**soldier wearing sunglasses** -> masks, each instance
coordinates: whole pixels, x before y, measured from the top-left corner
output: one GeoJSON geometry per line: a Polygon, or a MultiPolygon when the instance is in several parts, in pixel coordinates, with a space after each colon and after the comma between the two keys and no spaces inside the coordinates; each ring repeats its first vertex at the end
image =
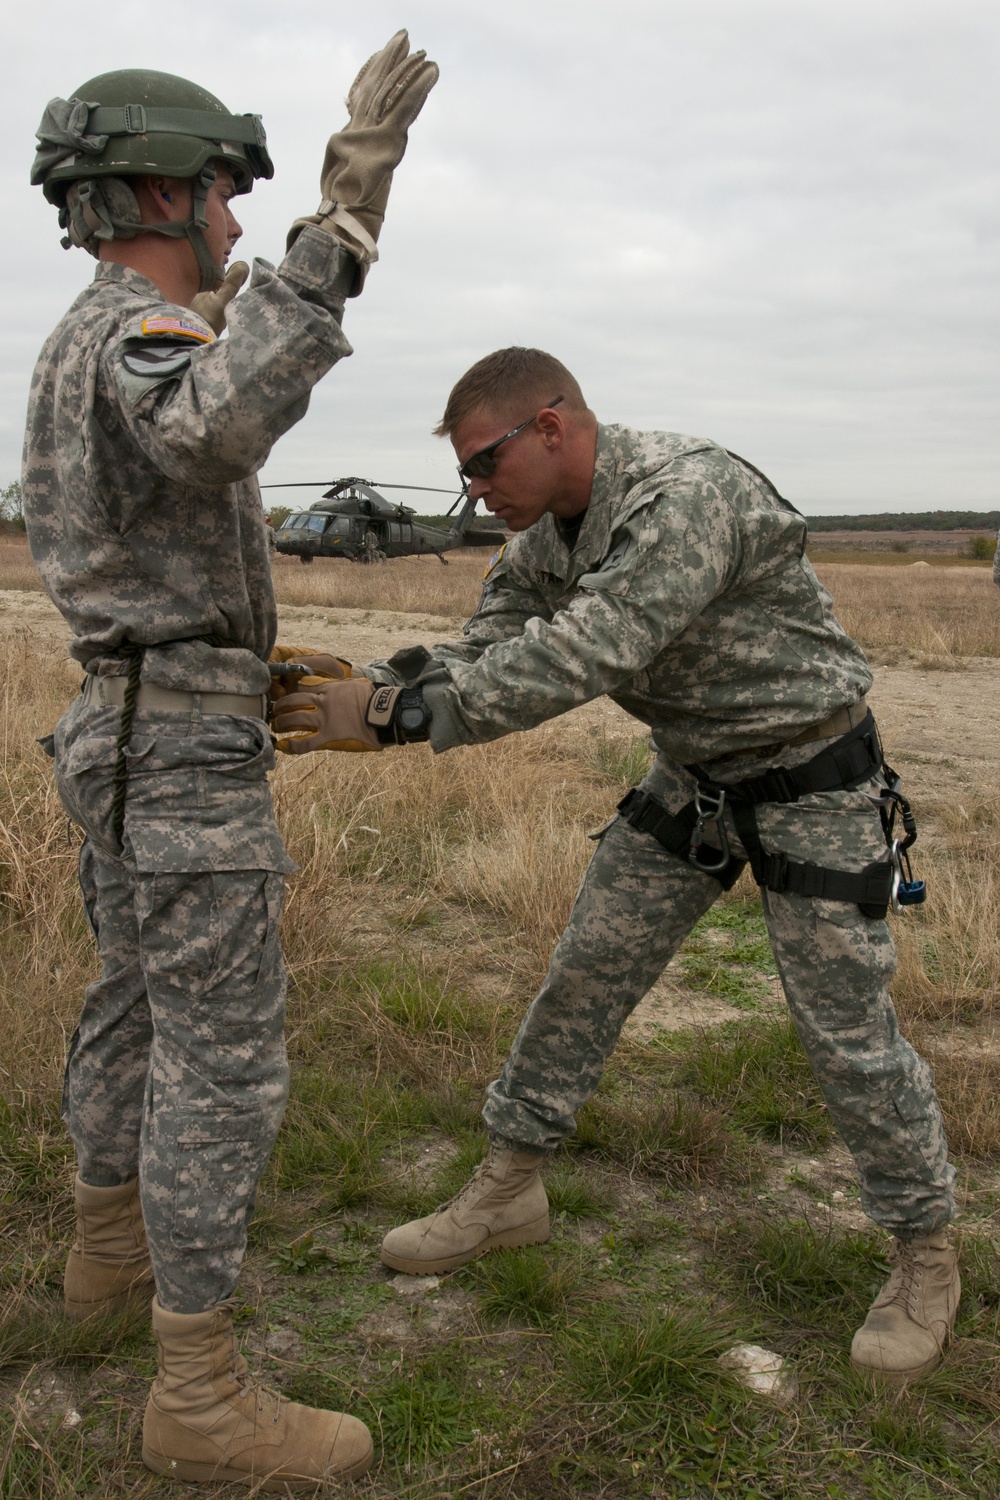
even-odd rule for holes
{"type": "Polygon", "coordinates": [[[698,920],[750,862],[788,1004],[833,1118],[856,1159],[864,1210],[892,1236],[891,1275],[851,1345],[857,1367],[890,1379],[914,1378],[934,1366],[953,1329],[960,1289],[955,1253],[947,1238],[954,1175],[929,1068],[900,1035],[888,990],[896,955],[885,917],[892,891],[887,776],[866,695],[873,678],[862,652],[841,627],[804,553],[806,522],[755,467],[706,439],[599,424],[567,368],[541,351],[514,348],[480,360],[454,387],[437,433],[450,436],[467,489],[515,534],[488,569],[480,605],[458,641],[404,651],[354,678],[281,699],[273,723],[284,751],[365,750],[427,738],[437,752],[528,729],[605,693],[650,730],[656,756],[648,777],[623,800],[602,835],[541,990],[528,1010],[500,1077],[489,1086],[484,1111],[490,1150],[463,1192],[436,1213],[391,1231],[381,1248],[384,1263],[407,1274],[442,1274],[496,1247],[535,1244],[549,1238],[548,1204],[539,1168],[574,1129],[574,1114],[593,1093],[626,1019],[698,920]]]}

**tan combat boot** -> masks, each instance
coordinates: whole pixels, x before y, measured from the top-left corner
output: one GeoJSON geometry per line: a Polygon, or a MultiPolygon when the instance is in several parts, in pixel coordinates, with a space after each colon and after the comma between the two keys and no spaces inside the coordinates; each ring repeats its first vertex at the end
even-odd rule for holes
{"type": "Polygon", "coordinates": [[[390,1268],[412,1275],[437,1274],[455,1269],[495,1248],[527,1246],[547,1241],[550,1232],[547,1196],[538,1171],[546,1153],[523,1151],[492,1145],[485,1158],[460,1193],[433,1214],[391,1230],[382,1243],[381,1258],[390,1268]]]}
{"type": "Polygon", "coordinates": [[[68,1319],[78,1321],[122,1310],[129,1302],[147,1300],[155,1289],[140,1206],[138,1177],[116,1187],[96,1187],[85,1184],[78,1175],[75,1181],[76,1238],[68,1258],[64,1276],[64,1311],[68,1319]]]}
{"type": "Polygon", "coordinates": [[[853,1338],[851,1353],[853,1365],[897,1384],[921,1376],[936,1365],[953,1332],[961,1291],[956,1253],[944,1232],[905,1241],[895,1238],[888,1257],[892,1268],[888,1281],[874,1301],[865,1322],[853,1338]]]}
{"type": "Polygon", "coordinates": [[[153,1327],[158,1341],[158,1372],[145,1409],[142,1458],[148,1468],[178,1480],[253,1484],[262,1491],[314,1490],[327,1481],[359,1476],[371,1466],[374,1445],[367,1427],[355,1417],[293,1403],[254,1379],[238,1349],[232,1326],[233,1303],[226,1301],[201,1314],[177,1314],[163,1309],[155,1298],[152,1304],[153,1327]]]}

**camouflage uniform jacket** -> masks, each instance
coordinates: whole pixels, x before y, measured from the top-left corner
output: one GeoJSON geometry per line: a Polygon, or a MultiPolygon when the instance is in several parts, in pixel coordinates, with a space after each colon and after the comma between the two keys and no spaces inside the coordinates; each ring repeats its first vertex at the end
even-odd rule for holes
{"type": "Polygon", "coordinates": [[[257,260],[249,288],[229,309],[228,337],[219,339],[191,309],[166,303],[155,285],[130,268],[105,262],[48,339],[35,369],[30,396],[23,468],[24,508],[31,551],[49,593],[73,630],[71,653],[90,672],[124,672],[114,653],[124,642],[147,646],[142,678],[165,687],[252,694],[267,691],[266,661],[276,637],[276,610],[268,560],[268,539],[255,475],[277,438],[305,414],[311,388],[338,359],[352,352],[340,326],[344,300],[334,289],[344,253],[332,238],[309,226],[278,269],[257,260]],[[225,650],[192,639],[206,635],[225,642],[225,650]]]}
{"type": "Polygon", "coordinates": [[[709,440],[601,425],[590,504],[571,551],[556,520],[548,514],[505,546],[488,569],[480,605],[458,641],[435,647],[419,678],[432,713],[431,742],[437,751],[526,729],[604,693],[650,728],[657,748],[684,764],[781,744],[864,694],[873,682],[865,657],[836,621],[829,598],[804,555],[806,521],[753,470],[709,440]]]}

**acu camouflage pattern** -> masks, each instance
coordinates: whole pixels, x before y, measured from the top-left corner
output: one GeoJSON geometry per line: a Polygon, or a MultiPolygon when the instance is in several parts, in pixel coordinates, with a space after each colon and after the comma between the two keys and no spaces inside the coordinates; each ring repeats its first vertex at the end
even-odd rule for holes
{"type": "MultiPolygon", "coordinates": [[[[885,1230],[906,1237],[931,1233],[952,1219],[954,1169],[948,1164],[945,1133],[929,1067],[900,1035],[887,986],[895,971],[895,950],[886,922],[865,918],[853,904],[765,892],[761,893],[772,949],[797,1031],[830,1111],[859,1168],[862,1207],[885,1230]]],[[[693,926],[720,895],[719,885],[619,818],[604,831],[541,989],[528,1011],[500,1078],[490,1085],[483,1116],[491,1135],[527,1149],[552,1149],[575,1130],[574,1113],[594,1092],[626,1018],[651,987],[693,926]]],[[[805,796],[797,804],[761,806],[757,814],[764,845],[798,859],[855,871],[886,854],[881,824],[865,789],[805,796]]],[[[675,813],[692,800],[694,780],[660,754],[642,785],[675,813]]],[[[822,742],[782,756],[784,764],[800,763],[823,746],[822,742]]],[[[744,853],[728,810],[725,825],[734,854],[744,853]]]]}
{"type": "MultiPolygon", "coordinates": [[[[696,785],[682,765],[698,761],[717,781],[736,781],[772,766],[802,764],[824,749],[821,741],[790,750],[789,740],[865,694],[873,682],[865,657],[834,618],[831,601],[803,554],[806,523],[754,470],[705,439],[600,426],[591,503],[572,549],[551,515],[514,537],[488,572],[480,605],[460,640],[435,647],[419,678],[432,713],[431,742],[436,751],[525,729],[605,693],[650,728],[659,755],[644,785],[674,813],[690,802],[696,785]]],[[[928,1233],[951,1220],[953,1177],[930,1070],[900,1035],[887,987],[896,965],[888,924],[864,917],[856,905],[766,892],[761,895],[776,961],[798,1032],[835,1121],[858,1162],[865,1210],[887,1229],[907,1235],[928,1233]]],[[[490,1086],[483,1116],[492,1135],[522,1148],[551,1149],[574,1130],[574,1113],[594,1091],[625,1020],[721,889],[717,883],[618,818],[603,835],[542,988],[529,1010],[501,1077],[490,1086]]],[[[887,853],[878,812],[862,789],[804,797],[797,803],[756,809],[764,849],[831,868],[858,872],[887,853]]],[[[726,826],[733,853],[745,853],[727,810],[726,826]]],[[[374,663],[371,676],[398,680],[390,663],[374,663]]]]}
{"type": "Polygon", "coordinates": [[[119,856],[110,833],[117,709],[88,706],[78,698],[55,729],[56,785],[67,813],[87,834],[80,858],[81,891],[101,953],[102,976],[89,990],[67,1065],[64,1111],[83,1179],[96,1186],[113,1185],[139,1174],[144,1217],[160,1302],[175,1312],[204,1311],[233,1292],[243,1254],[247,1213],[279,1126],[288,1092],[283,1035],[285,980],[278,933],[285,872],[293,870],[276,825],[266,773],[275,764],[270,739],[262,720],[215,715],[177,715],[139,709],[131,745],[124,848],[119,856]]]}
{"type": "Polygon", "coordinates": [[[76,699],[55,731],[56,781],[65,809],[86,834],[80,862],[81,888],[102,956],[101,978],[89,988],[67,1066],[64,1109],[84,1181],[102,1187],[140,1176],[143,1211],[160,1302],[173,1312],[203,1312],[233,1293],[244,1248],[247,1216],[283,1113],[288,1075],[282,1031],[285,983],[278,931],[285,873],[292,868],[276,825],[266,776],[274,763],[270,738],[261,719],[201,713],[199,691],[266,692],[276,619],[262,508],[254,475],[277,437],[304,414],[312,385],[350,348],[340,329],[346,253],[327,235],[307,228],[278,272],[258,261],[250,289],[230,309],[229,338],[219,341],[188,309],[168,306],[151,283],[127,268],[105,264],[46,344],[33,379],[25,450],[24,487],[29,539],[47,589],[74,631],[73,654],[91,673],[121,673],[114,651],[123,644],[144,644],[143,678],[196,694],[191,713],[137,710],[130,746],[123,849],[113,839],[111,805],[119,710],[76,699]],[[195,332],[147,340],[145,319],[182,323],[195,332]],[[147,368],[132,354],[151,345],[157,351],[147,368]],[[187,639],[203,634],[226,640],[226,649],[187,639]]]}
{"type": "Polygon", "coordinates": [[[287,1096],[288,1072],[283,1035],[285,980],[278,933],[284,877],[256,870],[185,874],[141,873],[131,858],[111,859],[89,840],[81,850],[79,882],[102,956],[102,976],[89,987],[67,1065],[63,1109],[85,1182],[108,1187],[139,1175],[142,1207],[159,1299],[176,1312],[201,1312],[231,1295],[237,1283],[254,1193],[279,1128],[287,1096]]]}
{"type": "Polygon", "coordinates": [[[91,672],[123,672],[113,654],[125,642],[149,646],[142,679],[169,688],[253,694],[268,691],[267,659],[277,631],[264,516],[255,477],[275,441],[306,413],[312,387],[350,348],[340,326],[344,298],[337,289],[347,253],[320,230],[305,229],[278,271],[256,260],[249,289],[229,306],[229,337],[220,340],[190,309],[168,304],[154,285],[129,267],[101,262],[92,285],[80,296],[46,342],[32,378],[23,464],[24,511],[31,551],[47,589],[73,631],[71,654],[91,672]],[[130,352],[151,348],[172,357],[140,374],[125,362],[130,352]],[[181,323],[200,335],[143,333],[146,320],[181,323]],[[190,638],[208,635],[228,643],[223,651],[190,638]]]}
{"type": "MultiPolygon", "coordinates": [[[[873,681],[865,657],[834,618],[831,601],[803,554],[807,524],[759,475],[708,440],[601,425],[591,501],[572,551],[550,514],[511,540],[487,575],[480,605],[460,640],[436,647],[420,682],[432,714],[431,741],[436,751],[526,729],[604,693],[652,729],[654,743],[675,761],[702,761],[785,741],[865,694],[873,681]]],[[[372,674],[386,677],[384,662],[372,674]]]]}

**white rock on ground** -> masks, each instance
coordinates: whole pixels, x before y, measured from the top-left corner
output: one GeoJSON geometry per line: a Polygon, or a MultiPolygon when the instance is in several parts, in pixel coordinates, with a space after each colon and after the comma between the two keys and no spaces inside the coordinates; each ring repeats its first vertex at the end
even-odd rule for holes
{"type": "Polygon", "coordinates": [[[753,1344],[737,1344],[718,1357],[721,1368],[732,1371],[741,1384],[753,1391],[766,1395],[779,1402],[791,1401],[797,1394],[797,1380],[781,1355],[753,1344]]]}
{"type": "Polygon", "coordinates": [[[415,1297],[435,1289],[440,1286],[440,1277],[434,1276],[411,1276],[403,1274],[399,1274],[389,1279],[391,1284],[399,1295],[406,1297],[415,1297]]]}

